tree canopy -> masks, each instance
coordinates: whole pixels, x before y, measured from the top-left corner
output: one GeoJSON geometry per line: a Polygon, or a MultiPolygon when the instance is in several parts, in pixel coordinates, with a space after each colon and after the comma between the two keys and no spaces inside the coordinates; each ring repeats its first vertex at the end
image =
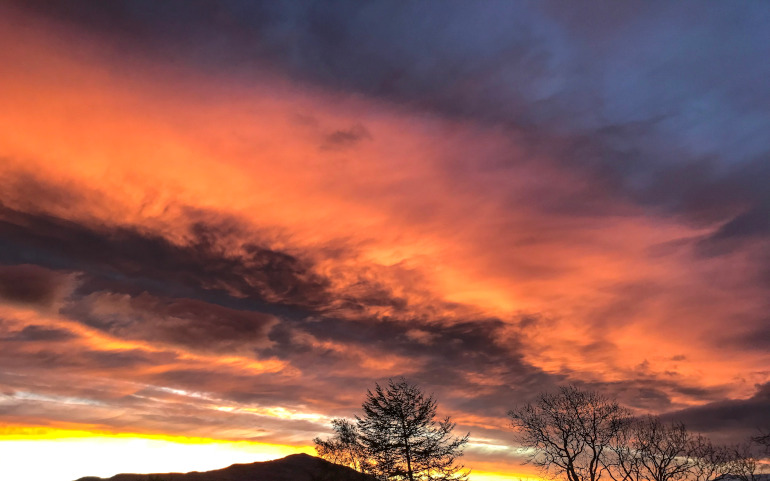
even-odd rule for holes
{"type": "Polygon", "coordinates": [[[448,416],[437,420],[437,403],[431,394],[427,396],[416,386],[403,379],[396,381],[390,379],[386,387],[376,384],[374,390],[368,390],[362,406],[363,415],[355,417],[355,423],[335,418],[332,425],[336,435],[326,440],[315,438],[316,448],[320,456],[330,461],[348,465],[358,470],[388,481],[437,481],[466,480],[468,475],[463,466],[457,463],[470,434],[460,437],[452,436],[455,425],[448,416]]]}
{"type": "Polygon", "coordinates": [[[611,443],[622,429],[629,413],[617,403],[595,392],[581,390],[573,386],[565,386],[556,393],[543,393],[534,401],[509,412],[512,424],[518,433],[520,443],[534,449],[529,461],[552,474],[566,474],[568,481],[597,481],[603,474],[610,452],[611,443]]]}

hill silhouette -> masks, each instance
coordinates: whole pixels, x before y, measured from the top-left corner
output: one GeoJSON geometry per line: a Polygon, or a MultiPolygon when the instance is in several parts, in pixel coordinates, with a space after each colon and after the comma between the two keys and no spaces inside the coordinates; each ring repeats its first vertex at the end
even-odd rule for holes
{"type": "Polygon", "coordinates": [[[347,467],[334,464],[317,457],[304,454],[295,454],[276,460],[243,464],[235,464],[223,469],[204,472],[173,473],[133,474],[119,474],[109,478],[89,477],[81,478],[75,481],[375,481],[375,478],[360,473],[347,467]]]}

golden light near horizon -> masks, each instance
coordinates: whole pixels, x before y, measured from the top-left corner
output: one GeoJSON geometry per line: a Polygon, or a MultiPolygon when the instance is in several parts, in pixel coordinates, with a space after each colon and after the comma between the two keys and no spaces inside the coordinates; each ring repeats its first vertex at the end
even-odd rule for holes
{"type": "MultiPolygon", "coordinates": [[[[119,473],[156,473],[218,470],[233,464],[266,461],[297,453],[316,454],[313,446],[296,446],[248,441],[235,441],[207,438],[135,433],[112,433],[96,430],[92,431],[74,428],[54,428],[42,426],[5,426],[0,429],[0,445],[3,479],[20,480],[72,481],[84,476],[109,477],[119,473]]],[[[472,470],[471,481],[543,481],[529,472],[507,472],[505,464],[485,463],[482,468],[472,470]]]]}
{"type": "Polygon", "coordinates": [[[224,468],[232,464],[271,460],[298,453],[315,454],[312,446],[291,446],[248,441],[233,441],[179,436],[96,432],[72,429],[59,429],[43,427],[4,427],[0,433],[0,461],[4,480],[72,481],[84,476],[108,477],[121,473],[136,473],[205,471],[224,468]]]}
{"type": "Polygon", "coordinates": [[[471,473],[470,480],[473,481],[544,481],[544,479],[539,477],[532,477],[531,475],[505,472],[488,472],[475,470],[471,473]]]}

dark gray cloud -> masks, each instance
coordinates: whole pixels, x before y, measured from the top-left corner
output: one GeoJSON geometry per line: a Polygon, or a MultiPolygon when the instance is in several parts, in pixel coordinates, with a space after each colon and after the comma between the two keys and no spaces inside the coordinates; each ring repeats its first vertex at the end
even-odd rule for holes
{"type": "Polygon", "coordinates": [[[20,265],[0,265],[0,299],[9,302],[42,306],[48,306],[53,303],[64,280],[64,275],[35,265],[24,264],[20,265]]]}
{"type": "Polygon", "coordinates": [[[710,435],[719,441],[735,443],[748,441],[749,437],[757,435],[760,429],[766,431],[770,426],[770,384],[758,385],[756,393],[748,399],[720,400],[700,406],[667,413],[662,417],[667,420],[683,422],[689,429],[710,435]]]}
{"type": "Polygon", "coordinates": [[[269,328],[278,320],[268,314],[232,309],[194,299],[176,298],[160,298],[144,293],[134,297],[106,292],[97,292],[70,304],[61,310],[64,315],[111,334],[119,338],[153,341],[195,349],[226,353],[231,352],[241,346],[256,346],[265,343],[269,328]]]}
{"type": "Polygon", "coordinates": [[[761,352],[768,352],[770,349],[770,319],[766,319],[763,324],[740,334],[731,334],[727,336],[726,342],[743,349],[749,349],[761,352]]]}
{"type": "Polygon", "coordinates": [[[640,374],[636,378],[632,377],[623,381],[604,383],[586,383],[586,387],[599,390],[616,399],[622,404],[634,410],[638,413],[659,413],[669,411],[675,408],[675,403],[671,397],[695,398],[704,401],[710,401],[722,399],[726,396],[726,389],[719,387],[701,387],[684,382],[674,373],[664,373],[664,376],[653,376],[640,374]]]}
{"type": "MultiPolygon", "coordinates": [[[[358,386],[359,392],[370,387],[371,380],[362,379],[351,372],[349,366],[361,364],[360,352],[366,352],[371,357],[403,356],[407,363],[394,368],[385,377],[407,376],[410,380],[433,388],[448,408],[481,415],[503,416],[516,400],[527,399],[540,391],[555,387],[563,377],[546,373],[523,360],[515,337],[506,332],[505,323],[496,319],[481,319],[452,322],[445,319],[438,319],[428,323],[417,320],[406,321],[391,319],[341,319],[330,317],[321,317],[311,322],[297,324],[285,323],[274,328],[270,335],[273,345],[259,353],[286,359],[307,373],[312,373],[334,385],[358,386]],[[346,352],[332,349],[323,343],[331,342],[350,347],[346,352]],[[339,378],[341,372],[348,372],[349,379],[339,378]]],[[[338,407],[344,415],[345,405],[350,410],[349,402],[338,407]]]]}
{"type": "Polygon", "coordinates": [[[8,341],[29,342],[60,342],[70,340],[76,338],[75,334],[65,329],[47,327],[36,325],[27,325],[20,330],[9,333],[9,335],[3,338],[0,338],[0,342],[8,341]]]}
{"type": "Polygon", "coordinates": [[[373,138],[370,133],[362,124],[357,124],[347,129],[337,130],[328,134],[324,138],[324,142],[322,146],[322,149],[332,150],[343,149],[351,147],[364,140],[373,138]]]}
{"type": "Polygon", "coordinates": [[[96,366],[100,369],[110,370],[118,368],[123,369],[133,369],[155,365],[159,362],[158,358],[135,348],[134,350],[112,352],[108,351],[93,351],[80,354],[83,360],[91,366],[96,366]]]}
{"type": "MultiPolygon", "coordinates": [[[[11,263],[35,262],[54,269],[78,269],[113,280],[116,275],[131,279],[160,283],[170,283],[179,287],[182,292],[187,289],[230,291],[238,296],[269,302],[278,301],[312,306],[321,302],[324,290],[323,279],[313,276],[301,261],[289,254],[274,251],[249,242],[242,243],[242,255],[226,255],[221,247],[220,240],[238,234],[238,226],[225,219],[222,223],[194,221],[189,225],[191,240],[187,245],[179,246],[156,234],[142,232],[130,227],[80,224],[45,214],[38,214],[20,211],[0,205],[0,248],[0,262],[11,263]]],[[[18,291],[17,295],[34,295],[18,291]]]]}

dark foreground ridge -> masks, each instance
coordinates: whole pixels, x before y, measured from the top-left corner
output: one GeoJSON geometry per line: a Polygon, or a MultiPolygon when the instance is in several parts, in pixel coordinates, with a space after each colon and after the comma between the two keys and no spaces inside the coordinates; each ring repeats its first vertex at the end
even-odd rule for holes
{"type": "Polygon", "coordinates": [[[364,475],[349,468],[331,463],[320,458],[304,454],[295,454],[277,460],[247,464],[235,464],[223,469],[204,472],[175,473],[133,474],[119,474],[109,478],[87,477],[80,478],[76,481],[374,481],[373,477],[364,475]]]}

